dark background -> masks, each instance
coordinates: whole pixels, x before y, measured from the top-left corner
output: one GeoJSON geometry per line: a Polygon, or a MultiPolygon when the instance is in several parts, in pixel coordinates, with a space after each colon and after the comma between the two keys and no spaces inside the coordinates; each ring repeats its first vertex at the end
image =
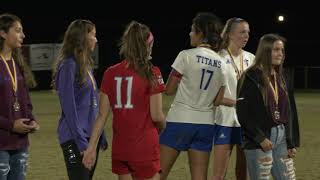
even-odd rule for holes
{"type": "MultiPolygon", "coordinates": [[[[241,17],[249,22],[251,32],[249,41],[245,49],[250,52],[255,53],[259,38],[266,33],[277,33],[287,38],[286,51],[286,60],[285,65],[295,69],[295,83],[297,88],[303,88],[305,84],[304,82],[304,71],[303,67],[316,66],[320,66],[318,55],[319,47],[318,43],[320,39],[318,30],[320,17],[316,5],[309,2],[271,1],[224,1],[220,2],[210,1],[170,1],[155,1],[143,2],[139,1],[135,2],[127,1],[108,1],[104,2],[100,1],[68,1],[69,5],[65,5],[63,1],[37,1],[0,3],[0,13],[7,12],[18,15],[22,19],[22,23],[26,37],[24,41],[25,44],[43,43],[60,43],[64,32],[70,22],[78,18],[91,20],[96,24],[99,49],[99,68],[95,73],[98,84],[100,83],[104,70],[109,66],[116,63],[120,60],[118,55],[119,49],[117,45],[127,23],[132,20],[136,20],[149,26],[155,37],[155,42],[153,52],[153,63],[161,68],[165,80],[170,72],[170,66],[179,52],[184,49],[189,48],[189,34],[192,19],[197,12],[210,11],[220,17],[223,23],[229,18],[234,17],[241,17]],[[278,14],[282,14],[286,17],[285,22],[279,24],[276,20],[278,14]]],[[[39,89],[44,89],[49,88],[50,76],[50,72],[35,71],[39,85],[39,89]]],[[[319,70],[312,72],[309,71],[308,80],[311,88],[319,88],[316,82],[316,77],[320,77],[319,70]]]]}

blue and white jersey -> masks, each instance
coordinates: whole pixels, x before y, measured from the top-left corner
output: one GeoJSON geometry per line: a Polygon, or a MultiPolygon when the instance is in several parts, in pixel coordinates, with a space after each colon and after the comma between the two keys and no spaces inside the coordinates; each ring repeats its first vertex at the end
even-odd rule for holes
{"type": "Polygon", "coordinates": [[[182,75],[175,98],[167,115],[167,122],[173,122],[192,123],[199,124],[214,124],[213,102],[221,86],[226,86],[225,68],[225,64],[221,57],[217,53],[210,49],[202,47],[199,47],[181,51],[171,66],[182,75]]]}
{"type": "MultiPolygon", "coordinates": [[[[227,50],[223,49],[218,53],[223,57],[223,61],[226,63],[227,84],[225,93],[224,97],[225,97],[229,99],[236,100],[237,86],[237,70],[235,69],[232,61],[234,61],[234,63],[238,69],[241,73],[253,64],[255,56],[252,53],[242,50],[242,52],[239,56],[235,57],[231,57],[227,50]]],[[[218,106],[215,111],[215,118],[216,124],[229,127],[240,127],[240,125],[237,118],[236,111],[235,107],[219,106],[218,106]]]]}

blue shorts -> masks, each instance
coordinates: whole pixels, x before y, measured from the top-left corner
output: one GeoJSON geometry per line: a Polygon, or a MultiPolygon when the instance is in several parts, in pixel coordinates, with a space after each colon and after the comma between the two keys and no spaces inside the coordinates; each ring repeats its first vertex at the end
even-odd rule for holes
{"type": "Polygon", "coordinates": [[[168,122],[164,131],[160,136],[160,144],[162,144],[173,148],[177,150],[178,151],[186,151],[190,149],[198,150],[201,151],[210,152],[212,148],[212,141],[214,134],[214,125],[203,124],[181,123],[168,122]]]}
{"type": "Polygon", "coordinates": [[[241,144],[242,142],[242,132],[241,127],[228,127],[219,125],[215,125],[213,143],[215,145],[232,144],[241,144]]]}

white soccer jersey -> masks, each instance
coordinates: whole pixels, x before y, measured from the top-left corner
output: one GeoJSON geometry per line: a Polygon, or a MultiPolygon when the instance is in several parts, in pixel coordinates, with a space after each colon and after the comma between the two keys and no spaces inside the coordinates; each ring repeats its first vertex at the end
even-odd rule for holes
{"type": "MultiPolygon", "coordinates": [[[[232,59],[229,54],[227,50],[223,49],[225,50],[221,50],[219,54],[223,57],[224,62],[226,63],[227,85],[224,97],[231,99],[236,100],[237,92],[237,73],[235,69],[232,64],[232,59]]],[[[215,123],[219,125],[231,127],[240,127],[240,125],[237,118],[236,111],[235,107],[219,106],[218,106],[215,111],[215,123]]],[[[241,71],[241,59],[243,66],[243,70],[245,70],[253,64],[255,56],[251,53],[246,51],[242,51],[242,55],[241,53],[238,57],[233,57],[233,59],[239,71],[240,69],[241,71]]]]}
{"type": "Polygon", "coordinates": [[[225,68],[225,64],[220,56],[212,50],[202,47],[198,47],[192,49],[181,51],[171,66],[182,75],[181,81],[180,81],[175,98],[168,113],[167,118],[167,122],[177,122],[201,124],[214,124],[213,102],[221,86],[226,86],[225,68]]]}

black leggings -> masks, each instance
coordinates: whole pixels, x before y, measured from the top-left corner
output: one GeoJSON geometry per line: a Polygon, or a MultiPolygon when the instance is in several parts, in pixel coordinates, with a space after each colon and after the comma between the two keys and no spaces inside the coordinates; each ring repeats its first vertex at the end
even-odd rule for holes
{"type": "Polygon", "coordinates": [[[61,145],[67,170],[69,180],[92,180],[92,179],[95,169],[97,162],[99,152],[99,148],[97,148],[97,154],[95,163],[92,169],[90,170],[84,167],[83,163],[82,165],[82,160],[83,156],[81,155],[79,150],[77,146],[73,140],[69,140],[61,145]]]}

